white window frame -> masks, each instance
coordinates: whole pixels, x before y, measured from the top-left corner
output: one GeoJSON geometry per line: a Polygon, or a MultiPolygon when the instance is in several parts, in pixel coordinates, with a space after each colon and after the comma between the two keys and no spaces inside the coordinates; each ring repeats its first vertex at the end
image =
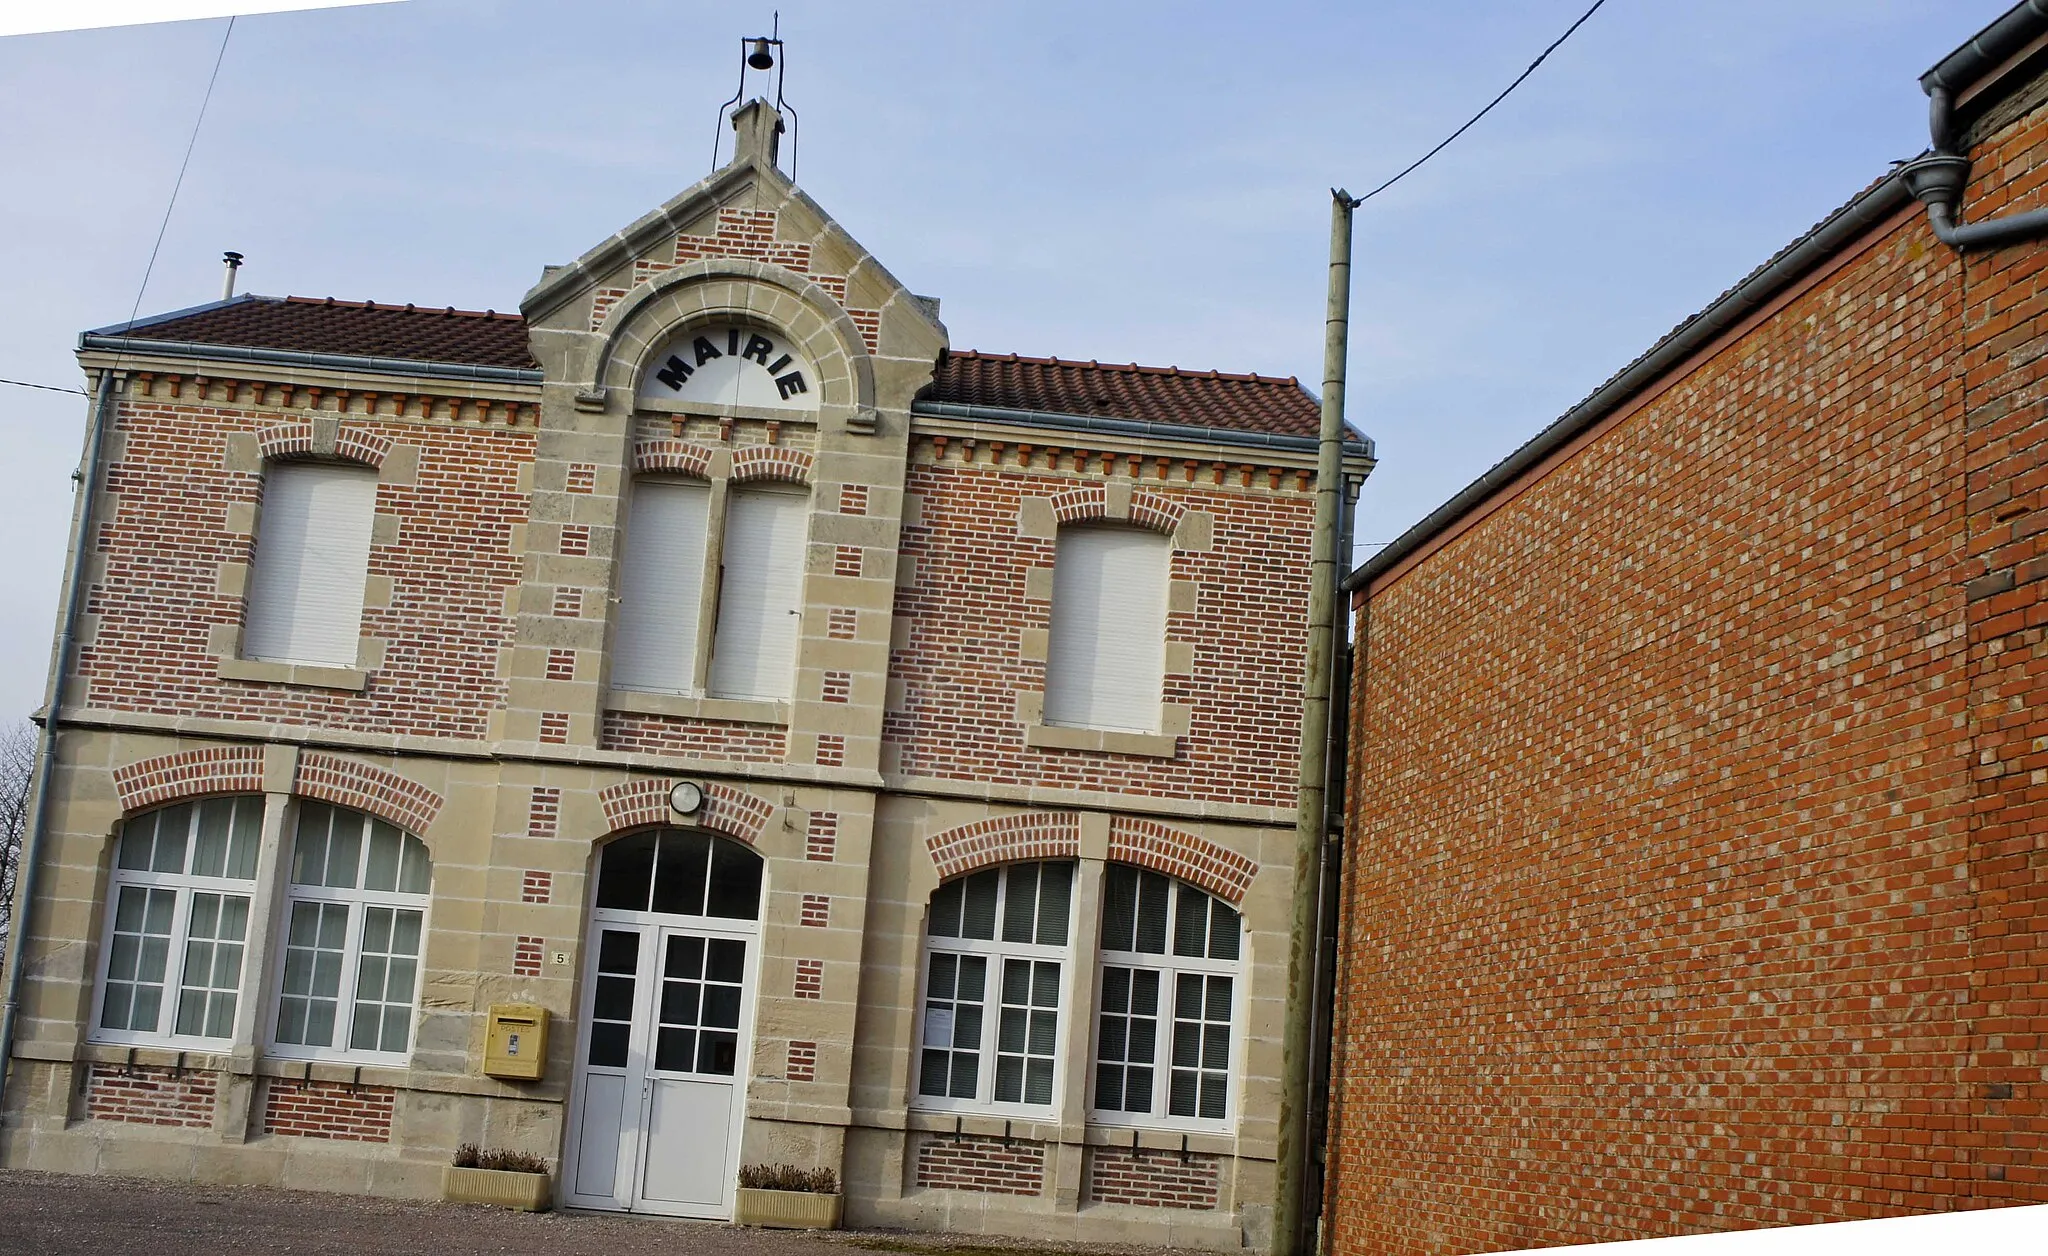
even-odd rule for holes
{"type": "Polygon", "coordinates": [[[241,655],[253,661],[354,669],[360,662],[362,619],[372,549],[379,474],[376,469],[350,463],[303,461],[271,461],[264,466],[265,509],[259,519],[244,605],[241,655]],[[295,549],[286,549],[278,486],[286,480],[306,480],[323,475],[349,477],[351,493],[366,496],[345,519],[331,520],[325,531],[309,519],[295,549]],[[314,596],[336,620],[320,627],[319,635],[334,637],[334,652],[329,655],[304,647],[315,608],[307,606],[307,587],[316,588],[314,596]],[[317,590],[332,585],[324,595],[317,590]]]}
{"type": "Polygon", "coordinates": [[[273,925],[264,1039],[268,1053],[281,1058],[404,1066],[409,1060],[419,1030],[421,997],[426,978],[426,951],[431,932],[432,860],[427,856],[428,891],[416,893],[362,889],[361,882],[369,858],[371,825],[378,822],[398,830],[402,860],[405,840],[419,841],[418,837],[378,817],[346,807],[314,803],[342,817],[354,817],[363,823],[357,859],[355,888],[303,885],[294,880],[300,825],[309,804],[301,803],[293,808],[290,842],[285,843],[278,873],[283,884],[273,925]],[[386,908],[419,912],[421,923],[405,1047],[395,1052],[345,1046],[352,1035],[368,908],[386,908]],[[340,973],[335,997],[334,1045],[291,1043],[279,1039],[294,908],[300,903],[339,904],[347,908],[340,973]]]}
{"type": "Polygon", "coordinates": [[[260,854],[263,795],[221,795],[175,802],[127,819],[112,847],[98,962],[90,1013],[88,1041],[118,1045],[165,1045],[188,1049],[222,1051],[230,1047],[250,993],[249,974],[261,966],[250,954],[257,886],[255,867],[260,854]],[[169,891],[175,894],[170,923],[156,1030],[102,1028],[121,892],[126,888],[169,891]],[[191,942],[189,931],[194,896],[204,892],[243,899],[246,905],[241,957],[236,976],[236,1003],[227,1034],[220,1036],[176,1033],[178,1003],[183,991],[183,972],[191,942]],[[244,807],[253,817],[249,878],[207,876],[189,872],[198,845],[199,825],[209,806],[229,805],[229,824],[244,807]],[[165,813],[189,807],[182,871],[174,873],[120,867],[121,847],[140,824],[158,825],[165,813]]]}
{"type": "MultiPolygon", "coordinates": [[[[803,644],[803,616],[806,605],[805,554],[808,544],[813,501],[809,489],[801,485],[772,481],[728,486],[723,505],[723,515],[717,539],[716,608],[709,637],[705,689],[709,697],[738,701],[791,702],[803,644]],[[732,517],[741,500],[775,498],[796,502],[800,531],[790,572],[776,573],[792,580],[792,606],[788,607],[789,656],[779,675],[779,684],[767,686],[771,692],[747,692],[720,668],[720,653],[751,647],[756,639],[728,619],[730,578],[727,573],[733,541],[732,517]]],[[[764,618],[774,607],[763,607],[764,618]]]]}
{"type": "Polygon", "coordinates": [[[1061,526],[1058,535],[1047,641],[1042,716],[1045,725],[1144,734],[1159,734],[1162,721],[1169,588],[1172,576],[1172,545],[1170,537],[1133,525],[1092,521],[1061,526]],[[1141,542],[1158,565],[1145,589],[1122,583],[1113,589],[1090,589],[1077,571],[1076,549],[1094,543],[1108,545],[1118,541],[1141,542]],[[1144,672],[1129,683],[1129,704],[1114,707],[1095,696],[1103,678],[1118,671],[1115,659],[1105,657],[1101,647],[1116,634],[1117,653],[1135,653],[1144,672]],[[1149,690],[1149,699],[1135,696],[1149,690]]]}
{"type": "MultiPolygon", "coordinates": [[[[1238,907],[1186,881],[1134,865],[1107,863],[1104,868],[1129,867],[1143,874],[1163,877],[1168,885],[1165,954],[1099,948],[1095,972],[1095,1001],[1089,1010],[1087,1118],[1090,1125],[1217,1132],[1231,1129],[1240,1110],[1247,1015],[1250,936],[1238,907]],[[1097,1108],[1096,1096],[1106,972],[1110,968],[1157,972],[1161,986],[1154,1046],[1151,1112],[1141,1113],[1097,1108]],[[1175,1001],[1180,975],[1229,976],[1232,992],[1223,1117],[1172,1116],[1170,1106],[1175,1001]],[[1238,956],[1234,961],[1173,955],[1184,888],[1201,894],[1238,915],[1238,956]]],[[[1107,880],[1105,876],[1098,934],[1107,918],[1107,880]]]]}
{"type": "Polygon", "coordinates": [[[709,481],[687,477],[649,474],[633,478],[632,497],[625,505],[626,521],[618,563],[619,618],[612,635],[610,687],[626,691],[692,697],[703,697],[707,628],[712,618],[706,614],[707,590],[714,588],[718,569],[714,556],[721,537],[714,526],[714,513],[720,505],[720,493],[709,481]],[[622,681],[618,675],[629,632],[648,632],[653,626],[638,619],[639,611],[631,603],[636,594],[634,574],[628,569],[643,552],[635,549],[646,541],[639,533],[649,522],[639,515],[640,493],[647,489],[683,488],[702,492],[703,520],[697,559],[695,604],[687,609],[690,646],[679,688],[648,683],[650,678],[628,676],[622,681]]]}
{"type": "MultiPolygon", "coordinates": [[[[1073,953],[1080,872],[1078,860],[1020,861],[1036,865],[1065,864],[1071,869],[1066,943],[1060,945],[1008,942],[1000,940],[1010,892],[1011,870],[1020,864],[999,865],[1001,877],[996,907],[996,940],[933,936],[929,931],[929,908],[919,959],[915,1013],[917,1027],[908,1082],[910,1108],[924,1111],[993,1114],[1039,1120],[1056,1119],[1061,1108],[1076,1010],[1076,986],[1073,953]],[[995,1099],[996,1061],[1002,1009],[1001,990],[1004,960],[1060,963],[1059,1004],[1056,1015],[1050,1102],[1042,1104],[1000,1102],[995,1099]],[[926,1095],[920,1089],[927,1022],[927,996],[933,954],[982,957],[987,961],[977,1075],[977,1093],[973,1099],[926,1095]]],[[[951,880],[962,880],[991,869],[977,868],[951,880]]]]}

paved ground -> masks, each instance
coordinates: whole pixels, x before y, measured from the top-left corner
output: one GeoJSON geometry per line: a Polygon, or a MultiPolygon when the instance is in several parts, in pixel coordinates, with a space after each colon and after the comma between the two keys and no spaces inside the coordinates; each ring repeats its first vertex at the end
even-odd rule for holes
{"type": "MultiPolygon", "coordinates": [[[[878,1251],[929,1256],[1024,1256],[1076,1248],[954,1236],[845,1231],[828,1235],[576,1212],[530,1215],[492,1208],[243,1187],[204,1187],[144,1180],[0,1171],[0,1256],[218,1256],[285,1253],[396,1256],[453,1256],[470,1253],[530,1256],[862,1256],[878,1251]]],[[[1142,1256],[1153,1248],[1086,1249],[1142,1256]]]]}

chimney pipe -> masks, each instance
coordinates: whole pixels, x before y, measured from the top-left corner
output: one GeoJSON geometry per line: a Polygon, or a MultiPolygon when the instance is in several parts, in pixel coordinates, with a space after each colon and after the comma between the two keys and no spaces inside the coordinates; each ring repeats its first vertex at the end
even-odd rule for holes
{"type": "Polygon", "coordinates": [[[243,253],[230,250],[223,253],[223,261],[225,269],[221,299],[224,301],[233,298],[235,291],[237,272],[244,259],[243,253]]]}

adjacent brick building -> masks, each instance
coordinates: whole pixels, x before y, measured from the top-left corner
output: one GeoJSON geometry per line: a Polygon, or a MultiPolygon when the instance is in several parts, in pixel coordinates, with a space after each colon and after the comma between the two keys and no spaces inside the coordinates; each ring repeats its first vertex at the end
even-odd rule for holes
{"type": "MultiPolygon", "coordinates": [[[[5,1164],[429,1195],[458,1143],[521,1148],[557,1163],[560,1196],[579,1205],[725,1217],[738,1163],[792,1162],[841,1172],[852,1222],[1223,1245],[1262,1240],[1272,1192],[1318,405],[1294,380],[951,351],[934,302],[906,290],[775,168],[775,113],[743,108],[736,160],[568,266],[548,268],[518,315],[249,295],[86,335],[79,358],[108,415],[98,495],[88,503],[85,610],[56,711],[60,747],[38,896],[18,918],[26,981],[0,1136],[5,1164]],[[536,1005],[554,1018],[541,1081],[485,1074],[489,1013],[536,1005]]],[[[1357,440],[1345,464],[1353,493],[1372,463],[1357,440]]]]}
{"type": "MultiPolygon", "coordinates": [[[[1334,1253],[1474,1252],[2048,1201],[2048,812],[2048,656],[2043,647],[2048,424],[2041,287],[2048,246],[2028,239],[1960,252],[1941,242],[1903,176],[1888,174],[1351,577],[1357,643],[1325,1235],[1334,1253]]],[[[2048,21],[2022,5],[1924,80],[1953,105],[1956,130],[1935,140],[1969,157],[1966,218],[1979,223],[2040,207],[2048,143],[2048,21]]]]}

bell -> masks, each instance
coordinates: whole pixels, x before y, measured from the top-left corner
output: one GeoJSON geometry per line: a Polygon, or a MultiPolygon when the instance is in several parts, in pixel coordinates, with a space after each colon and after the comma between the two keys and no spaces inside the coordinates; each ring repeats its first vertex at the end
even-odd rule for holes
{"type": "Polygon", "coordinates": [[[747,58],[747,65],[758,70],[767,70],[775,65],[773,54],[769,50],[770,41],[764,37],[758,37],[753,40],[753,50],[747,58]]]}

